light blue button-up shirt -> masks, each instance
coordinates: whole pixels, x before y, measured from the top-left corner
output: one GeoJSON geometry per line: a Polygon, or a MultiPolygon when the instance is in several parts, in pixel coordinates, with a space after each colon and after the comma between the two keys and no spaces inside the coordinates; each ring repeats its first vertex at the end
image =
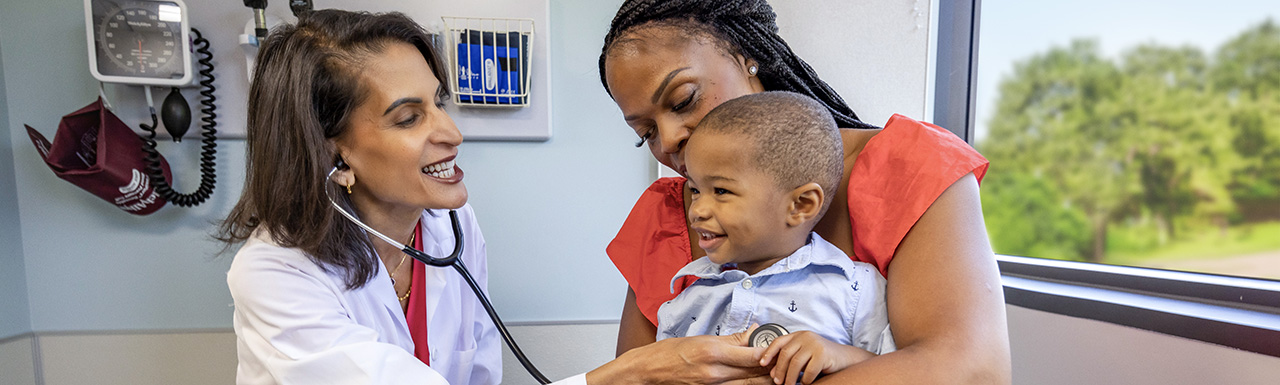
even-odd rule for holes
{"type": "Polygon", "coordinates": [[[789,256],[753,275],[731,268],[725,269],[704,257],[694,261],[682,268],[672,280],[672,291],[677,280],[684,276],[694,276],[699,279],[672,300],[663,304],[658,311],[658,339],[711,334],[719,335],[742,332],[752,324],[778,323],[792,332],[808,330],[837,343],[855,346],[880,355],[896,350],[889,328],[885,299],[885,280],[873,265],[852,260],[839,249],[812,232],[809,242],[789,256]]]}

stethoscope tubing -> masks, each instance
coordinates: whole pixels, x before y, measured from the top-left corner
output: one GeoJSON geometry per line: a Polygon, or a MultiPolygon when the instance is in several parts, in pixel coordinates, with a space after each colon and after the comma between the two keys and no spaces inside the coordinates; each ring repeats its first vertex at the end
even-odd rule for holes
{"type": "Polygon", "coordinates": [[[408,245],[401,244],[367,225],[336,203],[329,191],[329,183],[332,176],[339,168],[335,167],[327,174],[323,188],[330,203],[340,214],[356,224],[370,234],[388,243],[400,247],[402,252],[427,265],[438,267],[452,266],[464,278],[482,305],[508,347],[526,370],[541,384],[547,384],[551,382],[539,371],[525,355],[508,331],[482,289],[473,278],[459,257],[463,250],[463,234],[456,210],[448,210],[455,242],[454,248],[450,256],[442,258],[433,257],[408,245]]]}
{"type": "MultiPolygon", "coordinates": [[[[478,298],[510,350],[513,354],[520,362],[523,367],[541,384],[546,385],[552,382],[541,373],[536,368],[519,347],[501,321],[493,306],[490,303],[486,296],[472,277],[467,270],[463,262],[460,259],[452,265],[458,272],[464,278],[478,298]]],[[[454,211],[449,211],[453,215],[454,211]]]]}

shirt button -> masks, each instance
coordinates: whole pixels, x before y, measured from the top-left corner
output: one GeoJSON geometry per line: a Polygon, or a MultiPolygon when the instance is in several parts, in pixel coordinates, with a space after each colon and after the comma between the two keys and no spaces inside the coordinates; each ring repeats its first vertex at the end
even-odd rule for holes
{"type": "Polygon", "coordinates": [[[752,281],[753,280],[747,279],[743,281],[742,286],[745,289],[752,289],[753,285],[754,285],[752,281]]]}

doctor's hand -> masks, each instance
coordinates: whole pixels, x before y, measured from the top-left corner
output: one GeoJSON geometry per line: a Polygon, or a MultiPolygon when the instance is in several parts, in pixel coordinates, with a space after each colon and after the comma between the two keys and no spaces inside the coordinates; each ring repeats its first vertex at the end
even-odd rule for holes
{"type": "Polygon", "coordinates": [[[808,331],[800,331],[779,337],[771,342],[758,363],[762,366],[769,366],[776,359],[770,374],[774,384],[795,384],[798,380],[804,384],[812,384],[819,374],[827,374],[836,372],[875,356],[873,353],[856,347],[833,342],[815,333],[808,331]]]}
{"type": "Polygon", "coordinates": [[[717,384],[740,385],[772,385],[768,368],[761,366],[758,361],[763,349],[748,347],[748,338],[753,328],[741,333],[723,336],[699,336],[667,339],[630,350],[608,363],[586,374],[589,385],[611,384],[717,384]]]}

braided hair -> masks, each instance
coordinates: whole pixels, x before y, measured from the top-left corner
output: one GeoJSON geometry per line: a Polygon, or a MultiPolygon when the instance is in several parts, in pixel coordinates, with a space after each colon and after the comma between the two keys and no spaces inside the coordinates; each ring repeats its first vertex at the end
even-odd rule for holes
{"type": "Polygon", "coordinates": [[[716,44],[734,55],[740,55],[758,63],[758,76],[765,90],[796,92],[816,99],[830,111],[839,127],[858,128],[875,128],[875,126],[862,122],[848,105],[826,82],[822,81],[811,67],[796,55],[777,33],[776,15],[766,0],[626,0],[612,21],[599,60],[600,77],[606,92],[610,92],[606,81],[605,62],[610,50],[621,37],[638,28],[654,26],[680,26],[676,30],[708,35],[716,40],[716,44]]]}

